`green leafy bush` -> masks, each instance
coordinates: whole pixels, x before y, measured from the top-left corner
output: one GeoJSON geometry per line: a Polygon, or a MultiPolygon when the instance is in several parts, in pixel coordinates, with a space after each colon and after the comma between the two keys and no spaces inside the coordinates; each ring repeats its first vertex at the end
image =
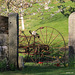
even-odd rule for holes
{"type": "Polygon", "coordinates": [[[11,70],[11,71],[15,70],[15,65],[13,64],[9,64],[7,63],[7,59],[6,58],[1,61],[0,62],[0,71],[3,72],[1,71],[6,71],[11,70]]]}
{"type": "Polygon", "coordinates": [[[15,65],[13,64],[9,64],[9,66],[10,70],[14,71],[15,69],[15,65]]]}
{"type": "Polygon", "coordinates": [[[67,4],[61,4],[58,7],[61,10],[61,12],[64,16],[69,17],[70,14],[72,13],[75,12],[75,5],[74,2],[69,1],[67,4]],[[68,4],[68,5],[67,5],[68,4]],[[71,5],[70,5],[71,4],[71,5]]]}
{"type": "Polygon", "coordinates": [[[75,2],[75,0],[70,0],[73,2],[75,2]]]}
{"type": "Polygon", "coordinates": [[[6,59],[5,59],[1,61],[0,62],[0,71],[5,71],[7,66],[6,59]]]}

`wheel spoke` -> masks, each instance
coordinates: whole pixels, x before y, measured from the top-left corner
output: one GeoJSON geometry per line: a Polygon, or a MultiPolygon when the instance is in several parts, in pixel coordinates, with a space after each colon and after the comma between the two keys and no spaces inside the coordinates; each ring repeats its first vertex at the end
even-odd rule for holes
{"type": "Polygon", "coordinates": [[[51,33],[51,35],[48,42],[49,44],[52,37],[54,29],[53,29],[51,33]]]}
{"type": "Polygon", "coordinates": [[[43,34],[41,30],[40,28],[40,30],[41,34],[44,42],[45,42],[45,40],[43,36],[43,34]]]}
{"type": "Polygon", "coordinates": [[[59,41],[49,46],[53,46],[58,44],[62,42],[64,40],[60,40],[62,41],[59,41]]]}
{"type": "Polygon", "coordinates": [[[27,37],[24,33],[24,32],[21,31],[24,35],[28,43],[28,38],[27,37]]]}
{"type": "Polygon", "coordinates": [[[46,28],[46,44],[47,42],[47,26],[46,28]]]}
{"type": "Polygon", "coordinates": [[[44,44],[42,40],[39,38],[38,38],[40,42],[41,40],[42,44],[44,44]]]}
{"type": "Polygon", "coordinates": [[[55,36],[52,41],[51,41],[49,45],[56,39],[59,34],[57,36],[56,34],[56,38],[55,36]]]}

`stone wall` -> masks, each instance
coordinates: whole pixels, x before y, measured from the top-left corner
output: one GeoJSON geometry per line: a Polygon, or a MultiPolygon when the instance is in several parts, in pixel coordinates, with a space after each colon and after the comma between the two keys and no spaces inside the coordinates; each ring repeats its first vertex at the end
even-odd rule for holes
{"type": "Polygon", "coordinates": [[[14,64],[17,68],[18,66],[18,45],[19,41],[18,37],[19,39],[18,33],[19,35],[19,29],[18,18],[18,14],[16,13],[11,13],[11,15],[10,13],[8,17],[2,16],[0,16],[0,61],[2,61],[5,57],[7,60],[9,65],[10,64],[14,64]]]}
{"type": "Polygon", "coordinates": [[[8,57],[8,17],[2,16],[0,16],[0,60],[2,60],[7,57],[8,57]]]}

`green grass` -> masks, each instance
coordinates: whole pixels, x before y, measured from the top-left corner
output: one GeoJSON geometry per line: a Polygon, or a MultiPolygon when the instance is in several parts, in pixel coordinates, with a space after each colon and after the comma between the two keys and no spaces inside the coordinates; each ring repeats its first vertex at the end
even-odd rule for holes
{"type": "MultiPolygon", "coordinates": [[[[68,42],[68,18],[67,18],[63,15],[60,13],[59,13],[55,14],[55,12],[56,11],[59,9],[56,7],[52,8],[54,9],[44,10],[42,7],[41,12],[37,12],[35,10],[36,13],[36,15],[28,15],[24,16],[25,22],[25,26],[26,30],[25,31],[26,36],[27,35],[30,33],[27,31],[32,30],[33,31],[40,27],[45,26],[49,26],[54,28],[58,30],[59,30],[59,31],[63,36],[66,41],[67,44],[68,42]],[[50,14],[51,14],[54,13],[55,15],[53,17],[52,18],[50,14]],[[43,12],[43,15],[40,14],[43,12]],[[49,10],[50,10],[50,11],[49,12],[49,10]],[[27,18],[28,18],[28,19],[27,20],[27,18]],[[29,20],[29,18],[30,18],[30,19],[29,20]],[[42,18],[44,19],[41,19],[42,18]]],[[[36,9],[34,7],[38,6],[37,5],[36,3],[33,8],[35,9],[34,10],[36,9]]],[[[57,6],[57,4],[56,4],[52,6],[57,6]]],[[[39,5],[38,8],[40,7],[39,5]]],[[[30,7],[29,10],[31,9],[30,7]]],[[[31,12],[30,11],[30,13],[31,13],[31,12]]]]}
{"type": "MultiPolygon", "coordinates": [[[[24,16],[24,21],[25,19],[24,23],[25,21],[25,33],[26,35],[30,35],[29,32],[29,30],[33,31],[39,28],[40,27],[45,26],[49,26],[54,28],[58,30],[63,36],[66,42],[66,46],[68,43],[68,18],[67,18],[63,15],[60,13],[56,13],[58,14],[54,13],[59,10],[58,9],[57,6],[61,4],[49,4],[50,7],[54,6],[54,8],[53,9],[45,10],[44,11],[44,7],[42,7],[38,4],[34,4],[32,8],[31,7],[26,10],[25,9],[25,13],[28,15],[24,16]],[[40,12],[37,12],[38,7],[39,8],[41,8],[40,12]],[[34,15],[29,15],[33,13],[37,13],[34,15]],[[51,14],[55,14],[52,18],[51,14]],[[40,14],[43,13],[43,15],[40,14]]],[[[4,74],[9,75],[9,74],[12,75],[75,75],[75,71],[74,73],[75,69],[74,68],[70,68],[66,67],[67,68],[62,67],[58,67],[48,66],[41,66],[33,64],[30,65],[30,62],[27,66],[26,64],[25,67],[22,71],[17,71],[19,70],[12,72],[14,71],[4,72],[1,74],[0,75],[6,75],[4,74]]],[[[71,2],[67,2],[62,4],[66,5],[64,4],[66,4],[67,7],[70,3],[71,6],[71,2]]],[[[48,30],[48,34],[50,31],[51,30],[48,30]]],[[[20,56],[23,56],[21,53],[20,56]]],[[[58,41],[60,39],[59,37],[58,41]]],[[[44,35],[44,30],[43,33],[44,35]]]]}
{"type": "MultiPolygon", "coordinates": [[[[33,7],[31,7],[27,9],[26,9],[24,13],[26,13],[26,16],[24,16],[25,29],[25,33],[26,35],[30,35],[29,32],[29,30],[32,30],[33,31],[40,27],[45,26],[49,26],[54,28],[58,30],[63,36],[66,42],[66,45],[68,45],[68,18],[67,18],[63,15],[60,13],[55,13],[57,10],[58,12],[58,10],[57,6],[61,4],[61,3],[54,4],[52,3],[48,5],[50,6],[48,7],[53,7],[54,5],[54,8],[53,9],[45,10],[44,11],[44,7],[42,7],[38,4],[34,4],[33,7]],[[41,8],[40,12],[37,12],[37,8],[38,9],[41,8]],[[32,13],[36,13],[35,15],[31,15],[32,13]],[[52,18],[51,14],[55,14],[52,18]],[[43,13],[43,15],[40,14],[43,13]]],[[[30,64],[24,66],[26,67],[21,71],[18,70],[14,71],[10,71],[0,72],[0,75],[75,75],[75,68],[71,68],[65,67],[67,68],[61,67],[46,66],[41,66],[33,64],[28,63],[30,64]]],[[[70,5],[71,7],[72,3],[73,2],[69,2],[69,1],[67,2],[62,4],[68,6],[70,5]]],[[[50,32],[48,29],[48,33],[50,32]]],[[[23,56],[22,54],[19,55],[23,56]]],[[[58,41],[60,39],[59,37],[58,41]]],[[[20,25],[21,27],[21,24],[20,25]]]]}
{"type": "MultiPolygon", "coordinates": [[[[49,26],[54,28],[58,30],[63,36],[67,44],[68,42],[68,19],[60,13],[56,14],[52,17],[48,16],[50,15],[44,14],[43,18],[44,17],[46,19],[41,20],[37,18],[39,17],[35,16],[36,19],[32,18],[31,20],[26,19],[28,20],[25,20],[25,29],[26,27],[25,34],[28,35],[29,35],[29,30],[33,31],[39,28],[40,27],[45,26],[49,26]]],[[[49,31],[48,29],[48,33],[52,33],[49,31]]],[[[43,32],[43,34],[44,34],[44,33],[43,32]]]]}
{"type": "Polygon", "coordinates": [[[66,67],[68,68],[63,68],[50,66],[37,66],[33,65],[35,66],[25,66],[25,68],[23,70],[19,71],[20,70],[12,71],[0,72],[0,75],[75,75],[75,69],[74,68],[70,68],[66,67]]]}
{"type": "MultiPolygon", "coordinates": [[[[58,10],[57,6],[61,4],[60,3],[58,4],[49,4],[49,7],[55,6],[54,7],[53,9],[45,10],[43,6],[42,8],[39,4],[34,4],[34,5],[31,9],[31,7],[24,11],[27,12],[29,13],[27,14],[30,14],[25,16],[24,15],[25,29],[25,33],[28,37],[30,35],[29,32],[29,30],[34,31],[40,27],[47,26],[48,26],[52,27],[56,29],[61,33],[65,40],[66,44],[67,47],[68,43],[68,18],[63,15],[64,14],[59,13],[55,13],[57,10],[58,12],[58,10]],[[37,12],[37,8],[38,9],[41,8],[40,12],[37,12]],[[34,15],[30,15],[31,14],[33,13],[37,13],[34,15]],[[56,14],[53,16],[51,16],[51,14],[56,14]],[[43,13],[43,15],[40,14],[43,13]]],[[[53,43],[59,41],[63,39],[59,36],[53,43]]],[[[37,31],[37,34],[38,32],[40,36],[42,40],[43,40],[42,36],[40,32],[41,31],[37,31]]],[[[49,29],[48,28],[48,33],[51,33],[53,31],[49,29]]],[[[42,29],[43,35],[45,35],[45,32],[47,31],[43,30],[42,29]]],[[[54,32],[54,36],[58,35],[57,34],[57,32],[54,32]]],[[[46,36],[44,36],[44,38],[46,42],[46,36]]],[[[63,42],[60,46],[62,47],[63,46],[63,42]]],[[[69,2],[63,4],[67,4],[68,3],[69,5],[69,2]]],[[[49,39],[50,36],[47,37],[49,39]]],[[[38,40],[37,38],[36,41],[38,40]]],[[[27,42],[26,40],[25,42],[27,42]]],[[[22,55],[21,53],[20,55],[22,55]]]]}

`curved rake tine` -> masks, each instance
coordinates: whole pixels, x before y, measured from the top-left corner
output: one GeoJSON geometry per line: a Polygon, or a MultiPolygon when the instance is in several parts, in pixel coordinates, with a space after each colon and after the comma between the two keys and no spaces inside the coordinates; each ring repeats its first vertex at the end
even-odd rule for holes
{"type": "MultiPolygon", "coordinates": [[[[28,45],[26,43],[23,44],[28,45]]],[[[20,44],[21,44],[21,43],[20,42],[20,44]]]]}
{"type": "Polygon", "coordinates": [[[46,51],[43,52],[51,53],[52,52],[46,51]]]}
{"type": "Polygon", "coordinates": [[[31,60],[34,62],[35,62],[32,57],[31,56],[31,60]]]}
{"type": "Polygon", "coordinates": [[[50,57],[52,56],[43,55],[46,57],[50,57]]]}
{"type": "Polygon", "coordinates": [[[24,34],[26,38],[28,43],[29,43],[29,42],[25,34],[24,34]]]}
{"type": "MultiPolygon", "coordinates": [[[[23,38],[24,40],[24,37],[23,38]]],[[[26,37],[25,36],[25,38],[26,38],[26,37]]],[[[22,41],[21,40],[21,42],[22,42],[22,41]]],[[[28,42],[28,41],[27,40],[27,42],[28,42]]]]}
{"type": "Polygon", "coordinates": [[[28,42],[28,46],[29,44],[31,39],[31,35],[30,38],[28,42]]]}
{"type": "MultiPolygon", "coordinates": [[[[22,43],[20,42],[25,41],[25,39],[24,38],[18,43],[22,43]]],[[[26,44],[25,42],[23,43],[26,44]]]]}
{"type": "Polygon", "coordinates": [[[53,38],[53,39],[50,43],[49,45],[56,39],[59,34],[58,35],[57,34],[55,38],[53,38]]]}
{"type": "Polygon", "coordinates": [[[24,41],[26,39],[23,38],[20,42],[24,41]]]}
{"type": "Polygon", "coordinates": [[[53,31],[52,29],[51,35],[48,42],[49,43],[52,37],[54,29],[53,31]]]}
{"type": "Polygon", "coordinates": [[[27,41],[28,42],[29,42],[26,36],[23,31],[20,30],[24,35],[26,37],[27,41]]]}

